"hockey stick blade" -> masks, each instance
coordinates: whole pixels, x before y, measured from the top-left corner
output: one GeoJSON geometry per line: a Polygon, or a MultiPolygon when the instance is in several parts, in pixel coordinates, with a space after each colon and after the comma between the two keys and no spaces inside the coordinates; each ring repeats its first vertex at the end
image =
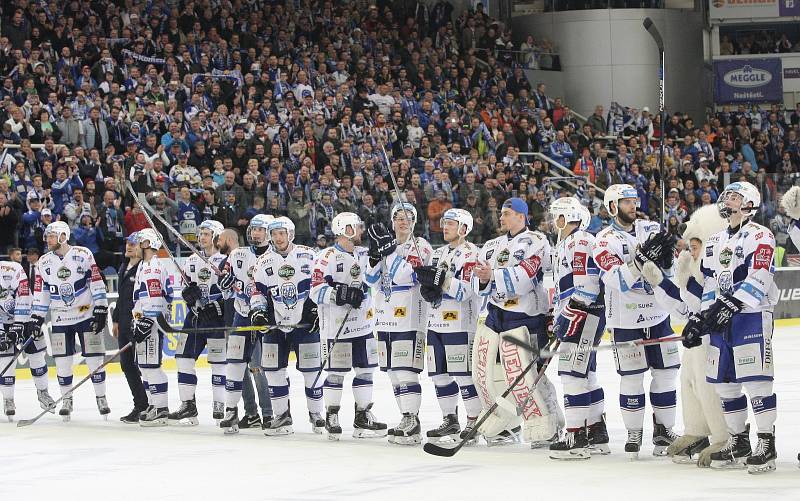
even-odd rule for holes
{"type": "Polygon", "coordinates": [[[502,337],[503,341],[510,343],[532,353],[537,357],[540,353],[540,349],[515,337],[508,335],[503,335],[502,337]]]}

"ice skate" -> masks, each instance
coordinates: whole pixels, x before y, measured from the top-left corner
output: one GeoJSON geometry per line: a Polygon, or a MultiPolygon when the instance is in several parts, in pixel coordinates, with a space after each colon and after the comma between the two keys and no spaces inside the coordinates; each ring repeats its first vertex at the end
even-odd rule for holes
{"type": "Polygon", "coordinates": [[[749,436],[749,424],[741,434],[730,435],[724,448],[717,452],[711,454],[711,463],[710,467],[713,469],[743,469],[747,467],[746,461],[752,454],[751,446],[749,436]]]}
{"type": "Polygon", "coordinates": [[[309,412],[309,421],[312,426],[312,431],[316,434],[322,434],[325,428],[325,420],[320,413],[309,412]]]}
{"type": "Polygon", "coordinates": [[[479,433],[471,433],[475,427],[478,417],[471,417],[467,416],[465,427],[458,437],[462,440],[464,440],[471,435],[471,437],[465,444],[465,446],[470,446],[476,444],[478,441],[479,433]]]}
{"type": "Polygon", "coordinates": [[[167,426],[170,414],[167,407],[156,408],[154,405],[150,405],[147,410],[140,415],[139,425],[143,427],[160,427],[167,426]]]}
{"type": "Polygon", "coordinates": [[[13,418],[16,412],[15,403],[13,398],[8,399],[4,399],[3,403],[4,405],[4,413],[7,418],[9,422],[13,422],[13,418]]]}
{"type": "Polygon", "coordinates": [[[444,416],[442,424],[435,429],[427,431],[426,435],[429,442],[434,443],[457,441],[460,437],[461,429],[458,420],[457,414],[449,414],[444,416]]]}
{"type": "Polygon", "coordinates": [[[56,404],[53,398],[48,393],[47,389],[43,389],[41,390],[37,390],[37,395],[38,401],[42,410],[47,410],[52,413],[55,413],[56,404]]]}
{"type": "Polygon", "coordinates": [[[387,424],[376,421],[374,415],[371,411],[373,404],[371,403],[363,409],[359,409],[356,403],[355,408],[354,427],[353,438],[380,438],[387,436],[387,424]]]}
{"type": "Polygon", "coordinates": [[[699,438],[695,437],[688,437],[696,439],[689,444],[689,445],[678,451],[672,456],[673,463],[680,464],[697,464],[701,451],[710,445],[708,437],[703,437],[699,438]]]}
{"type": "Polygon", "coordinates": [[[224,418],[219,422],[219,427],[223,429],[225,434],[235,434],[239,432],[238,407],[227,407],[224,418]]]}
{"type": "Polygon", "coordinates": [[[748,473],[753,474],[758,474],[767,473],[775,470],[776,466],[775,461],[777,457],[777,453],[775,445],[775,438],[774,433],[757,433],[758,439],[756,448],[752,455],[746,461],[748,473]]]}
{"type": "Polygon", "coordinates": [[[342,429],[339,422],[338,411],[339,413],[340,407],[338,406],[329,406],[326,411],[326,421],[325,428],[328,435],[328,439],[334,441],[338,441],[342,433],[342,429]]]}
{"type": "Polygon", "coordinates": [[[551,459],[562,460],[579,460],[588,459],[592,456],[589,447],[587,427],[583,427],[573,431],[567,431],[560,440],[550,445],[549,450],[551,459]]]}
{"type": "Polygon", "coordinates": [[[280,436],[293,434],[293,426],[292,428],[293,421],[289,410],[280,415],[273,418],[268,426],[264,431],[265,436],[280,436]]]}
{"type": "Polygon", "coordinates": [[[197,408],[196,407],[196,403],[194,399],[183,402],[177,411],[170,413],[169,412],[168,421],[170,425],[183,426],[196,426],[199,424],[197,408]]]}
{"type": "Polygon", "coordinates": [[[653,442],[654,446],[653,451],[653,456],[665,456],[667,452],[667,448],[676,440],[680,437],[669,428],[662,424],[657,422],[654,414],[653,419],[653,442]]]}
{"type": "Polygon", "coordinates": [[[522,442],[521,441],[521,427],[518,426],[510,430],[504,430],[498,434],[492,437],[484,437],[489,447],[510,445],[522,442]]]}
{"type": "Polygon", "coordinates": [[[643,435],[643,430],[628,430],[628,434],[626,442],[624,448],[625,452],[632,461],[638,459],[639,453],[641,448],[643,435]]]}
{"type": "Polygon", "coordinates": [[[71,396],[63,397],[61,410],[59,410],[59,414],[62,418],[64,422],[70,421],[71,415],[73,408],[73,400],[71,396]]]}
{"type": "Polygon", "coordinates": [[[600,421],[588,426],[588,435],[589,449],[591,454],[602,455],[606,455],[610,454],[609,441],[605,418],[605,414],[603,414],[600,421]]]}
{"type": "Polygon", "coordinates": [[[107,415],[111,413],[106,396],[97,396],[96,399],[98,410],[101,416],[107,421],[107,415]]]}
{"type": "Polygon", "coordinates": [[[421,435],[421,427],[417,414],[409,413],[404,413],[400,423],[395,427],[389,430],[388,434],[390,443],[394,443],[398,445],[415,445],[420,444],[422,440],[421,435]]]}
{"type": "Polygon", "coordinates": [[[212,407],[212,418],[218,423],[224,418],[225,414],[225,406],[223,402],[214,401],[212,407]]]}

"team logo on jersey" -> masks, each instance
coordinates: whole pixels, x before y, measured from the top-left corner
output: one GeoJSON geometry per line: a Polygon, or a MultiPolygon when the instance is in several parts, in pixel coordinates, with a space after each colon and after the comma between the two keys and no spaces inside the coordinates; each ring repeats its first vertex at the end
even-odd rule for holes
{"type": "Polygon", "coordinates": [[[516,260],[521,261],[524,259],[525,255],[524,249],[520,249],[515,252],[514,253],[513,255],[516,260]]]}
{"type": "Polygon", "coordinates": [[[279,268],[278,273],[279,278],[288,279],[292,278],[295,274],[295,270],[292,266],[288,265],[284,265],[279,268]]]}
{"type": "Polygon", "coordinates": [[[284,282],[280,287],[280,294],[282,298],[284,304],[290,309],[294,308],[298,301],[297,290],[295,286],[292,282],[284,282]]]}
{"type": "Polygon", "coordinates": [[[65,305],[69,306],[73,303],[75,298],[74,294],[74,290],[70,284],[66,283],[60,285],[58,291],[61,298],[65,305]]]}
{"type": "Polygon", "coordinates": [[[498,264],[498,265],[503,266],[507,263],[509,259],[510,253],[507,249],[503,249],[497,256],[496,260],[498,264]]]}
{"type": "Polygon", "coordinates": [[[445,321],[457,321],[458,319],[458,311],[443,311],[442,314],[442,319],[445,321]]]}
{"type": "Polygon", "coordinates": [[[397,307],[395,308],[394,309],[394,317],[397,318],[402,318],[406,317],[407,313],[406,308],[404,307],[397,307]]]}
{"type": "Polygon", "coordinates": [[[355,264],[351,267],[350,271],[350,275],[353,279],[357,279],[360,275],[361,273],[361,269],[359,265],[355,264]]]}
{"type": "Polygon", "coordinates": [[[305,264],[301,266],[300,270],[302,274],[306,274],[307,275],[311,273],[311,268],[309,264],[305,264]]]}
{"type": "Polygon", "coordinates": [[[160,281],[157,279],[147,279],[146,282],[148,294],[149,297],[160,297],[162,293],[162,289],[160,281]]]}
{"type": "Polygon", "coordinates": [[[338,273],[342,273],[343,271],[343,263],[338,263],[336,266],[336,272],[338,273]]]}
{"type": "Polygon", "coordinates": [[[733,253],[730,248],[725,247],[720,253],[719,257],[719,261],[722,266],[728,266],[731,262],[733,253]]]}
{"type": "Polygon", "coordinates": [[[267,276],[273,276],[274,272],[272,267],[269,267],[265,269],[267,276]]]}
{"type": "Polygon", "coordinates": [[[586,275],[586,265],[587,257],[585,253],[581,252],[575,252],[573,257],[572,268],[574,275],[582,276],[586,275]]]}
{"type": "Polygon", "coordinates": [[[423,263],[419,256],[413,255],[409,255],[407,256],[406,257],[406,261],[413,267],[417,267],[422,266],[423,263]]]}
{"type": "Polygon", "coordinates": [[[771,264],[774,250],[770,245],[766,244],[760,244],[756,249],[753,255],[753,269],[769,269],[771,264]]]}
{"type": "Polygon", "coordinates": [[[195,265],[190,265],[190,267],[189,268],[191,273],[194,273],[196,268],[195,265]]]}
{"type": "Polygon", "coordinates": [[[744,257],[744,252],[742,247],[741,246],[737,246],[735,250],[735,256],[740,259],[743,259],[744,257]]]}
{"type": "Polygon", "coordinates": [[[243,260],[237,260],[237,267],[239,268],[243,268],[243,260]]]}
{"type": "Polygon", "coordinates": [[[57,271],[56,275],[59,279],[64,280],[68,279],[71,275],[71,271],[67,268],[66,267],[62,267],[57,270],[57,271]]]}
{"type": "MultiPolygon", "coordinates": [[[[247,275],[248,278],[252,279],[254,274],[255,268],[255,266],[251,266],[247,271],[246,275],[247,275]]],[[[241,264],[240,267],[241,269],[241,264]]]]}
{"type": "Polygon", "coordinates": [[[494,253],[494,249],[491,249],[487,251],[486,256],[486,260],[489,260],[492,256],[494,253]]]}
{"type": "Polygon", "coordinates": [[[198,276],[199,280],[204,281],[208,281],[211,277],[211,273],[210,269],[206,268],[201,268],[199,272],[198,271],[198,276]]]}

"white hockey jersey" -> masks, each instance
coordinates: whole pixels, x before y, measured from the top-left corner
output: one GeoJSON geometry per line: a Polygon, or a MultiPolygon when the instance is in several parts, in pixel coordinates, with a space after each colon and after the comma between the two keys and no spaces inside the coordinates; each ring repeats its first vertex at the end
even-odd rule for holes
{"type": "Polygon", "coordinates": [[[148,261],[142,261],[135,276],[133,298],[133,318],[147,317],[155,318],[161,315],[168,317],[170,305],[173,298],[173,283],[166,266],[162,263],[160,259],[154,256],[148,261]]]}
{"type": "Polygon", "coordinates": [[[615,222],[602,230],[597,235],[593,255],[604,287],[607,327],[628,329],[647,328],[663,322],[669,315],[668,309],[683,317],[686,313],[686,306],[681,300],[679,291],[670,280],[665,280],[661,286],[654,286],[648,283],[640,276],[634,276],[628,265],[634,258],[636,248],[661,229],[659,223],[636,219],[632,232],[623,231],[615,222]]]}
{"type": "Polygon", "coordinates": [[[44,318],[50,310],[53,325],[73,325],[92,318],[94,305],[108,306],[106,286],[90,250],[84,247],[72,246],[63,257],[53,252],[46,253],[37,263],[31,312],[44,318]]]}
{"type": "Polygon", "coordinates": [[[227,258],[224,271],[232,273],[235,276],[234,285],[225,298],[233,297],[235,311],[240,315],[244,317],[248,317],[250,309],[250,299],[254,290],[253,278],[255,273],[255,267],[258,257],[250,246],[235,248],[227,258]]]}
{"type": "Polygon", "coordinates": [[[425,331],[427,326],[426,302],[421,297],[418,283],[413,268],[419,266],[430,264],[433,250],[429,243],[421,238],[417,238],[416,243],[422,256],[419,256],[411,239],[397,246],[395,252],[383,259],[374,267],[370,268],[369,273],[381,275],[376,288],[375,308],[376,312],[376,330],[386,332],[402,332],[425,331]]]}
{"type": "Polygon", "coordinates": [[[488,263],[493,269],[493,280],[482,288],[477,276],[471,276],[471,284],[475,292],[481,297],[488,297],[488,301],[499,308],[532,316],[548,313],[550,302],[548,293],[543,284],[543,273],[545,269],[551,269],[551,247],[545,235],[537,231],[524,230],[512,237],[509,233],[486,242],[478,254],[478,261],[488,263]]]}
{"type": "Polygon", "coordinates": [[[16,322],[25,322],[29,320],[31,310],[32,298],[29,284],[27,276],[23,268],[20,264],[13,261],[4,261],[0,263],[0,325],[10,324],[16,322]]]}
{"type": "Polygon", "coordinates": [[[568,303],[572,299],[584,304],[589,305],[596,302],[601,291],[601,285],[599,277],[599,271],[596,265],[592,254],[595,247],[595,237],[584,230],[576,229],[556,245],[553,259],[555,288],[553,300],[554,316],[558,315],[568,303]]]}
{"type": "Polygon", "coordinates": [[[471,286],[472,271],[478,263],[478,249],[473,243],[465,242],[454,248],[446,245],[435,250],[431,260],[431,265],[448,270],[443,289],[443,297],[439,305],[428,304],[428,329],[439,333],[462,332],[475,332],[480,308],[480,300],[471,286]]]}
{"type": "MultiPolygon", "coordinates": [[[[265,307],[266,295],[270,294],[274,307],[276,324],[300,324],[305,301],[308,300],[311,284],[312,269],[314,265],[314,251],[310,247],[293,244],[285,257],[271,249],[260,256],[256,262],[253,277],[254,284],[250,301],[250,306],[254,309],[260,309],[265,307]]],[[[282,330],[289,333],[292,328],[288,327],[282,330]]]]}
{"type": "Polygon", "coordinates": [[[720,295],[731,294],[744,303],[743,313],[771,311],[778,302],[779,292],[774,282],[774,254],[776,243],[773,233],[765,227],[753,222],[747,222],[735,233],[731,234],[727,229],[715,234],[707,240],[702,256],[701,271],[704,278],[701,309],[703,311],[709,308],[720,295]]]}
{"type": "Polygon", "coordinates": [[[340,335],[340,339],[354,338],[372,334],[374,321],[373,298],[368,289],[380,279],[380,274],[368,274],[369,261],[367,248],[356,246],[352,254],[345,251],[337,244],[319,253],[314,263],[311,281],[311,298],[318,306],[318,312],[321,338],[333,338],[340,327],[350,306],[336,306],[334,285],[338,283],[361,288],[365,293],[365,297],[360,307],[352,310],[347,318],[347,322],[340,335]]]}
{"type": "MultiPolygon", "coordinates": [[[[202,292],[203,296],[198,305],[202,306],[210,302],[222,299],[223,295],[221,290],[217,284],[219,277],[208,263],[196,254],[192,254],[185,262],[183,268],[188,279],[192,282],[196,282],[202,292]]],[[[218,269],[222,268],[226,256],[218,252],[207,259],[218,269]]],[[[182,284],[185,286],[189,284],[182,284]]]]}

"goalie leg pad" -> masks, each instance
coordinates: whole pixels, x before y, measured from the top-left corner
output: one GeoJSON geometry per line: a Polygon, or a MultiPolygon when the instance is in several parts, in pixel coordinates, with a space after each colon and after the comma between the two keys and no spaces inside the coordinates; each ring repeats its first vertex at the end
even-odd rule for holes
{"type": "MultiPolygon", "coordinates": [[[[497,362],[501,337],[482,322],[478,322],[473,348],[472,365],[473,380],[484,410],[480,413],[482,417],[508,387],[502,365],[497,362]]],[[[516,409],[516,402],[510,394],[508,400],[509,406],[502,406],[498,405],[492,413],[480,427],[479,432],[487,436],[495,436],[505,430],[510,429],[518,425],[520,421],[516,409]],[[510,405],[513,411],[509,410],[510,405]]],[[[528,343],[527,330],[519,329],[524,331],[525,336],[524,340],[528,343]]]]}

